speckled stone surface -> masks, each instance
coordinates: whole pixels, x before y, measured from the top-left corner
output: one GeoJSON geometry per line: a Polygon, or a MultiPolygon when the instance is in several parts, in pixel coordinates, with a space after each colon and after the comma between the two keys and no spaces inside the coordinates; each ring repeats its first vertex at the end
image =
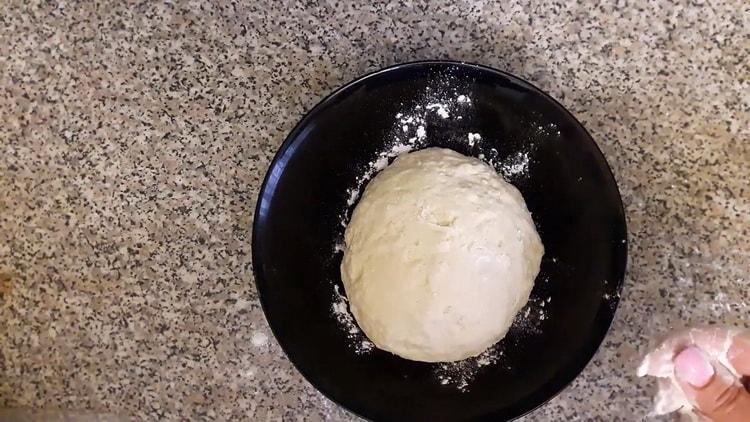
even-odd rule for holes
{"type": "Polygon", "coordinates": [[[351,420],[355,418],[325,399],[294,370],[272,337],[257,300],[251,270],[250,225],[260,182],[274,153],[296,121],[326,93],[364,72],[399,62],[431,58],[450,58],[487,64],[525,77],[557,98],[580,119],[596,139],[616,174],[627,210],[631,243],[627,286],[613,328],[593,361],[569,388],[523,421],[648,420],[652,383],[633,377],[637,358],[653,336],[687,324],[712,323],[746,324],[750,309],[750,96],[750,4],[745,0],[585,2],[404,1],[400,2],[163,1],[155,2],[47,2],[7,0],[0,8],[0,406],[91,411],[142,419],[351,420]]]}

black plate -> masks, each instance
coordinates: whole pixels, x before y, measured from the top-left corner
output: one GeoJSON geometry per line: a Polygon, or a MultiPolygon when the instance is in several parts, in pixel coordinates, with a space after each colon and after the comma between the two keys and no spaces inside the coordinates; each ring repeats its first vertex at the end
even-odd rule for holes
{"type": "Polygon", "coordinates": [[[482,66],[455,62],[433,61],[398,65],[364,76],[334,92],[309,112],[287,137],[271,165],[261,189],[253,226],[253,260],[256,282],[265,315],[279,343],[298,370],[326,396],[355,413],[374,420],[509,420],[524,414],[556,395],[581,372],[604,338],[615,313],[623,281],[627,253],[625,217],[616,183],[602,154],[581,124],[555,100],[518,77],[482,66]],[[510,179],[523,194],[547,250],[532,295],[532,304],[551,298],[544,308],[546,319],[533,321],[534,327],[515,325],[497,347],[504,352],[499,362],[482,368],[465,392],[436,381],[436,365],[409,361],[379,350],[359,356],[332,314],[333,286],[341,283],[339,269],[341,255],[333,251],[342,234],[341,215],[350,212],[347,189],[354,187],[368,165],[394,136],[395,114],[414,106],[429,91],[467,93],[473,102],[473,111],[459,119],[428,119],[428,145],[448,147],[468,155],[510,160],[519,152],[530,152],[529,173],[510,179]],[[484,141],[471,148],[465,141],[467,131],[482,133],[484,141]]]}

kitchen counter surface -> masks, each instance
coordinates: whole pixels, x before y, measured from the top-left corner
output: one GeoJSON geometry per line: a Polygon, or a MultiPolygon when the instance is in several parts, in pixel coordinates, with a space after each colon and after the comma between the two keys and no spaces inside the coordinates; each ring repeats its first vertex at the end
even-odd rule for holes
{"type": "Polygon", "coordinates": [[[296,372],[273,338],[260,308],[251,270],[250,229],[260,182],[277,147],[302,114],[333,89],[363,73],[394,63],[431,58],[448,58],[486,64],[526,78],[565,104],[591,132],[614,170],[626,207],[630,238],[629,273],[617,318],[596,357],[569,388],[523,421],[642,420],[648,417],[653,384],[634,376],[638,356],[655,336],[689,324],[722,323],[747,326],[750,312],[750,96],[750,3],[745,1],[647,2],[521,2],[517,1],[289,2],[274,1],[46,2],[8,0],[0,9],[0,408],[68,409],[144,419],[353,420],[352,416],[323,397],[296,372]]]}

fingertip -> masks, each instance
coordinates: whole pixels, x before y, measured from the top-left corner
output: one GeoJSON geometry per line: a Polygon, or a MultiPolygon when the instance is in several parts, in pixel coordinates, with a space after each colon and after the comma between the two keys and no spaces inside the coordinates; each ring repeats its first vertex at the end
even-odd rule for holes
{"type": "Polygon", "coordinates": [[[696,347],[688,347],[679,353],[674,359],[675,373],[678,379],[696,388],[702,388],[709,384],[715,373],[714,368],[701,350],[696,347]]]}

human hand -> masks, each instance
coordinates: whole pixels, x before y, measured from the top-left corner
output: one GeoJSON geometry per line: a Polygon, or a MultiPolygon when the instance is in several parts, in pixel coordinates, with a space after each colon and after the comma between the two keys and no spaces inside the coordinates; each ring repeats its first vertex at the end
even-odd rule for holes
{"type": "Polygon", "coordinates": [[[691,346],[681,351],[674,359],[674,366],[675,374],[683,391],[690,401],[695,404],[697,413],[706,419],[717,422],[745,422],[750,421],[750,394],[743,384],[738,384],[732,373],[744,376],[750,376],[750,333],[735,335],[727,354],[727,362],[732,368],[727,368],[721,363],[710,359],[698,345],[691,346]]]}
{"type": "Polygon", "coordinates": [[[679,333],[662,342],[656,349],[646,355],[638,371],[639,376],[650,375],[658,377],[659,385],[655,410],[655,414],[663,414],[675,411],[691,414],[705,421],[724,422],[750,422],[750,393],[740,382],[740,377],[750,375],[750,332],[723,328],[694,328],[679,333]]]}

